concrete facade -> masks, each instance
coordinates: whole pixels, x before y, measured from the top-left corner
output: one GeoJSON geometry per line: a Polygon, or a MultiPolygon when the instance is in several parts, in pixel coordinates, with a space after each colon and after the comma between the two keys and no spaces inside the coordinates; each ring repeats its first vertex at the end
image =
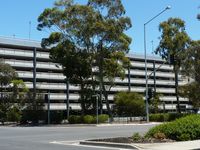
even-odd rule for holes
{"type": "MultiPolygon", "coordinates": [[[[23,40],[19,39],[15,39],[0,37],[0,58],[10,65],[15,68],[18,74],[20,79],[23,79],[29,89],[33,89],[33,85],[34,77],[33,73],[34,71],[34,50],[36,50],[36,89],[45,94],[49,91],[50,93],[50,103],[51,101],[50,109],[55,110],[66,110],[66,84],[64,80],[65,78],[62,73],[62,69],[59,65],[52,62],[49,58],[49,53],[47,49],[41,49],[40,42],[36,41],[23,40]]],[[[113,100],[114,94],[120,91],[127,91],[129,90],[143,94],[145,89],[145,71],[144,56],[136,54],[128,54],[127,56],[131,60],[131,64],[130,71],[126,70],[126,78],[122,80],[116,77],[115,79],[116,85],[111,90],[109,97],[111,104],[113,100]]],[[[173,69],[171,65],[165,64],[160,67],[160,69],[154,74],[156,75],[152,74],[148,82],[149,87],[156,88],[156,92],[163,94],[162,101],[165,106],[161,105],[160,108],[165,107],[166,110],[171,111],[176,111],[176,106],[177,104],[175,94],[175,85],[173,69]]],[[[79,90],[79,86],[69,85],[69,95],[70,105],[71,109],[76,110],[80,110],[80,105],[78,102],[79,96],[77,93],[79,90]]],[[[158,67],[165,62],[161,58],[153,56],[148,56],[148,74],[151,74],[154,69],[158,67]]],[[[187,99],[183,98],[180,98],[180,105],[188,109],[192,108],[187,99]]],[[[179,85],[186,84],[189,80],[185,77],[179,75],[179,85]]]]}

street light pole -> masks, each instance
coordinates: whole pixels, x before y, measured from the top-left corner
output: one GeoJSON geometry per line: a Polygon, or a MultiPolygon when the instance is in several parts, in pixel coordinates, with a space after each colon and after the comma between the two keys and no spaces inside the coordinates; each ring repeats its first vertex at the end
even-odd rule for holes
{"type": "Polygon", "coordinates": [[[96,98],[96,108],[97,106],[96,111],[96,117],[97,115],[96,123],[98,124],[99,121],[98,116],[98,95],[96,98]]]}
{"type": "Polygon", "coordinates": [[[146,112],[146,121],[149,122],[149,111],[148,96],[148,83],[147,68],[147,59],[146,44],[146,25],[159,16],[167,10],[171,8],[171,6],[167,6],[166,8],[159,13],[153,17],[148,21],[145,23],[144,24],[144,47],[145,63],[145,76],[146,84],[145,82],[146,86],[145,98],[146,112]]]}
{"type": "Polygon", "coordinates": [[[96,124],[100,123],[99,122],[99,117],[98,119],[99,114],[98,110],[99,112],[98,106],[99,108],[98,99],[99,97],[100,99],[100,95],[98,94],[93,95],[91,96],[96,98],[96,124]]]}
{"type": "Polygon", "coordinates": [[[66,79],[66,104],[67,114],[67,118],[68,120],[70,115],[69,104],[69,81],[70,80],[66,79]]]}

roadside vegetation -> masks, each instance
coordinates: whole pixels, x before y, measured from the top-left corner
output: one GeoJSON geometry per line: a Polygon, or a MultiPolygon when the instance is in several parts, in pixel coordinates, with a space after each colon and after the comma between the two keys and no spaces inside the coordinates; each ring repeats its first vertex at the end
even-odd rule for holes
{"type": "Polygon", "coordinates": [[[146,133],[145,137],[148,138],[159,138],[158,134],[163,136],[163,138],[179,141],[183,141],[194,140],[200,139],[200,115],[190,115],[185,117],[184,117],[171,122],[165,123],[152,128],[146,133]]]}
{"type": "MultiPolygon", "coordinates": [[[[68,120],[70,124],[82,124],[80,123],[89,124],[96,124],[97,122],[97,116],[91,115],[80,116],[76,115],[72,115],[68,118],[70,119],[68,120]]],[[[107,123],[109,118],[109,116],[105,114],[101,114],[103,115],[99,115],[98,118],[98,123],[107,123]]]]}
{"type": "Polygon", "coordinates": [[[126,116],[131,117],[140,116],[144,116],[145,114],[145,103],[142,95],[138,93],[132,92],[118,92],[114,97],[114,113],[118,116],[126,116]]]}
{"type": "Polygon", "coordinates": [[[149,119],[151,122],[168,122],[173,121],[179,118],[184,117],[188,115],[189,115],[191,114],[183,113],[158,113],[154,114],[150,114],[149,119]]]}

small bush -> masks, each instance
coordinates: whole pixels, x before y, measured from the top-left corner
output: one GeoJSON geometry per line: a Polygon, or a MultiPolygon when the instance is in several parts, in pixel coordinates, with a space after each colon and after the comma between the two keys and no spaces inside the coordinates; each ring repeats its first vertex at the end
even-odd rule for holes
{"type": "Polygon", "coordinates": [[[90,124],[94,122],[94,117],[90,115],[85,115],[83,118],[83,123],[90,124]]]}
{"type": "MultiPolygon", "coordinates": [[[[70,124],[84,123],[89,124],[95,124],[96,122],[96,116],[87,115],[80,117],[82,116],[71,115],[68,120],[70,124]]],[[[98,122],[101,123],[106,123],[104,122],[108,121],[109,116],[104,114],[100,115],[98,117],[98,122]]]]}
{"type": "Polygon", "coordinates": [[[136,141],[137,141],[141,140],[142,136],[138,133],[134,133],[132,137],[133,140],[136,141]]]}
{"type": "Polygon", "coordinates": [[[73,115],[69,116],[68,122],[71,124],[75,124],[82,123],[82,117],[80,116],[73,115]]]}
{"type": "Polygon", "coordinates": [[[104,123],[108,121],[109,117],[108,115],[104,114],[100,115],[99,114],[98,119],[99,123],[104,123]]]}
{"type": "Polygon", "coordinates": [[[56,124],[60,124],[62,122],[63,118],[63,112],[61,111],[52,111],[50,114],[50,123],[56,124]]]}
{"type": "Polygon", "coordinates": [[[164,113],[160,113],[156,114],[150,114],[149,119],[151,121],[157,122],[172,121],[174,120],[188,115],[189,114],[185,114],[173,113],[168,113],[162,114],[164,113]]]}
{"type": "Polygon", "coordinates": [[[191,140],[191,138],[189,134],[185,133],[182,134],[177,138],[181,141],[187,141],[191,140]]]}
{"type": "Polygon", "coordinates": [[[153,136],[154,138],[162,140],[162,139],[166,139],[166,137],[164,133],[158,132],[159,133],[155,133],[153,136]]]}
{"type": "Polygon", "coordinates": [[[15,122],[19,122],[20,121],[22,116],[20,110],[15,107],[13,108],[11,108],[7,113],[7,121],[15,122]]]}
{"type": "Polygon", "coordinates": [[[166,138],[179,141],[192,140],[200,139],[200,115],[191,115],[184,117],[171,122],[165,123],[152,128],[152,129],[149,130],[145,136],[149,138],[154,137],[155,134],[162,133],[166,136],[166,138]]]}
{"type": "Polygon", "coordinates": [[[32,124],[36,124],[40,121],[39,120],[45,121],[46,117],[46,113],[42,110],[36,110],[38,111],[30,110],[26,110],[22,111],[22,117],[20,122],[23,124],[25,123],[32,122],[32,124]]]}

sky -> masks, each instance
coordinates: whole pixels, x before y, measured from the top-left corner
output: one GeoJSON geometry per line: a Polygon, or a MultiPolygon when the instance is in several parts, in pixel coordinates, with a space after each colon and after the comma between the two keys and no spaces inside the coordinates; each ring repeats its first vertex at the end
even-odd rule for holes
{"type": "MultiPolygon", "coordinates": [[[[146,26],[146,34],[147,38],[146,42],[147,46],[147,53],[152,55],[152,51],[158,46],[159,41],[159,37],[161,34],[158,30],[159,23],[166,20],[171,17],[178,17],[185,21],[186,27],[186,31],[190,37],[194,40],[200,40],[200,22],[196,18],[197,14],[200,13],[200,0],[122,0],[124,6],[126,10],[126,16],[130,17],[132,22],[132,28],[126,33],[132,38],[132,42],[130,46],[130,53],[135,53],[144,54],[144,23],[145,23],[164,9],[169,5],[171,6],[171,9],[166,11],[151,22],[146,26]]],[[[38,24],[37,20],[38,16],[42,13],[45,8],[51,8],[55,0],[1,0],[0,11],[0,16],[1,20],[0,27],[0,36],[6,37],[26,39],[29,39],[29,23],[31,20],[31,32],[30,36],[31,40],[41,41],[41,39],[48,36],[49,32],[39,31],[36,29],[38,24]]],[[[87,0],[74,0],[78,3],[84,4],[87,0]]]]}

